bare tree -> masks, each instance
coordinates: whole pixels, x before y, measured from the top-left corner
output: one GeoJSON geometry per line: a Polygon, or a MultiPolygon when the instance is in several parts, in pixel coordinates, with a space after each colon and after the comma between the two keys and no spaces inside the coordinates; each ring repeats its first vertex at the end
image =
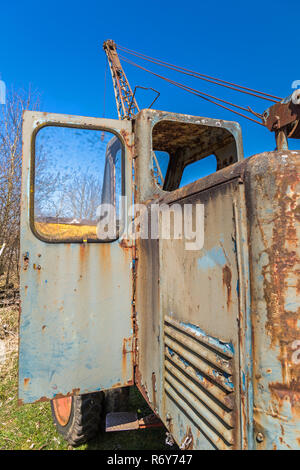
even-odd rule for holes
{"type": "Polygon", "coordinates": [[[101,193],[102,183],[99,177],[88,171],[81,173],[77,171],[73,173],[69,181],[66,186],[64,197],[65,208],[66,208],[71,217],[81,220],[85,219],[90,220],[95,220],[96,216],[96,211],[101,201],[101,193]]]}
{"type": "Polygon", "coordinates": [[[18,260],[19,256],[19,232],[20,210],[21,174],[22,150],[22,116],[24,109],[38,109],[38,96],[30,91],[19,90],[21,91],[10,90],[6,99],[6,105],[0,105],[0,247],[1,251],[0,266],[0,274],[6,274],[6,284],[8,284],[12,273],[17,273],[18,260]]]}
{"type": "Polygon", "coordinates": [[[56,169],[55,160],[52,159],[38,147],[38,151],[36,155],[35,183],[34,202],[35,210],[34,208],[35,219],[43,221],[49,218],[58,219],[73,219],[84,220],[82,219],[94,220],[96,216],[96,211],[101,201],[101,190],[102,186],[101,177],[94,175],[91,171],[78,169],[72,170],[56,169]]]}
{"type": "Polygon", "coordinates": [[[34,194],[35,216],[40,222],[55,219],[62,221],[68,219],[85,220],[96,220],[96,210],[101,201],[101,194],[106,145],[100,139],[100,132],[62,127],[51,126],[43,129],[37,134],[35,149],[36,156],[35,167],[35,189],[34,194]]]}
{"type": "Polygon", "coordinates": [[[56,217],[60,217],[62,214],[63,191],[64,185],[68,179],[67,175],[56,169],[56,160],[52,158],[49,158],[47,145],[44,144],[35,146],[35,176],[34,187],[35,185],[34,194],[34,214],[37,219],[49,216],[56,217]]]}

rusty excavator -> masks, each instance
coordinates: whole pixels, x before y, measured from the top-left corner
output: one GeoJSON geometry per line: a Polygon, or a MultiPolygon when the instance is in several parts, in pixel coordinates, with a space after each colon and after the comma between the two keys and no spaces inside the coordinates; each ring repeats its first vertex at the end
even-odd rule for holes
{"type": "Polygon", "coordinates": [[[300,449],[300,305],[299,282],[300,250],[299,192],[300,188],[300,152],[288,149],[289,138],[300,139],[300,89],[285,99],[207,75],[128,49],[108,40],[103,45],[111,73],[119,120],[25,111],[23,123],[23,154],[20,275],[21,295],[19,367],[19,402],[26,403],[50,400],[56,428],[72,446],[76,446],[92,438],[103,425],[107,432],[165,426],[169,445],[175,443],[181,450],[300,449]],[[155,110],[151,106],[141,110],[123,69],[122,60],[178,88],[264,127],[275,134],[276,150],[244,158],[241,129],[238,122],[155,110]],[[129,55],[200,80],[270,102],[269,107],[261,114],[246,106],[238,105],[166,77],[129,59],[129,55]],[[136,386],[153,413],[143,418],[118,407],[126,399],[130,386],[136,386]],[[52,184],[43,192],[47,164],[52,184]],[[87,209],[81,219],[76,212],[78,205],[87,209]],[[58,181],[53,167],[66,172],[58,181]],[[41,166],[40,155],[46,149],[45,157],[41,166]],[[144,232],[139,229],[145,219],[144,232]]]}

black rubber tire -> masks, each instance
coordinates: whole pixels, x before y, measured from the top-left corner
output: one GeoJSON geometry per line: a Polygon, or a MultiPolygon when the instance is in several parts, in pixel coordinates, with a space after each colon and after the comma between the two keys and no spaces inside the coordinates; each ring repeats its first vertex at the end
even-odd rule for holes
{"type": "Polygon", "coordinates": [[[105,392],[105,403],[104,405],[105,413],[114,412],[127,411],[128,409],[128,403],[129,399],[130,387],[121,387],[123,388],[112,389],[105,392]]]}
{"type": "Polygon", "coordinates": [[[77,396],[72,397],[72,404],[70,417],[66,425],[62,426],[57,420],[53,404],[51,400],[51,406],[53,421],[58,431],[69,444],[74,447],[84,444],[95,436],[99,429],[103,412],[104,396],[104,392],[99,392],[77,396]]]}

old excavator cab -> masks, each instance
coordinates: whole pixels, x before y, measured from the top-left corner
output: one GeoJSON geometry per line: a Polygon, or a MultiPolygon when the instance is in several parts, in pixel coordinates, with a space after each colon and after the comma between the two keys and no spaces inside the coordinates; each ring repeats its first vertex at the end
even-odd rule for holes
{"type": "Polygon", "coordinates": [[[77,445],[91,438],[97,431],[103,410],[103,393],[107,403],[120,402],[130,385],[136,385],[156,417],[142,419],[107,413],[106,431],[163,425],[181,449],[298,449],[300,440],[300,380],[299,223],[300,151],[288,151],[288,138],[299,138],[300,107],[298,89],[286,99],[192,71],[119,46],[121,51],[191,76],[274,103],[262,114],[171,80],[118,55],[116,42],[108,40],[103,45],[111,72],[119,120],[92,118],[25,111],[23,125],[23,147],[20,280],[21,298],[19,367],[19,398],[21,404],[51,399],[53,417],[58,430],[70,444],[77,445]],[[136,98],[136,88],[132,91],[119,58],[183,90],[220,106],[275,132],[277,150],[244,159],[240,125],[234,122],[146,109],[140,111],[136,98]]]}
{"type": "MultiPolygon", "coordinates": [[[[145,399],[182,449],[262,449],[299,447],[299,267],[299,152],[284,150],[259,154],[244,160],[240,126],[232,122],[143,109],[133,122],[29,112],[24,114],[20,276],[21,281],[20,353],[19,360],[19,399],[25,403],[76,396],[136,384],[145,399]],[[98,230],[101,206],[112,204],[114,235],[98,230]],[[147,228],[152,227],[156,208],[155,233],[140,230],[142,212],[147,215],[147,228]],[[157,181],[153,154],[166,162],[161,168],[162,179],[157,181]],[[206,166],[206,157],[215,157],[215,167],[206,166]],[[203,161],[204,170],[194,166],[203,161]],[[190,167],[189,179],[183,178],[190,167]],[[169,233],[163,231],[166,220],[169,233]]],[[[62,429],[69,425],[63,414],[71,398],[56,407],[62,429]]]]}

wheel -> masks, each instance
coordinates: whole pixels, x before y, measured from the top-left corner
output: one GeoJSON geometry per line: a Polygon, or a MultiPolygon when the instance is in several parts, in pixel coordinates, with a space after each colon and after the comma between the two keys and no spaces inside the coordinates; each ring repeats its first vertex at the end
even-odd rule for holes
{"type": "Polygon", "coordinates": [[[67,442],[74,447],[81,445],[91,439],[96,435],[101,423],[101,417],[103,409],[103,404],[104,392],[98,392],[85,395],[61,398],[52,400],[51,403],[51,407],[53,420],[58,432],[62,435],[67,442]]]}
{"type": "Polygon", "coordinates": [[[104,413],[122,411],[126,411],[129,397],[130,387],[124,387],[122,388],[112,389],[105,392],[100,392],[77,396],[55,399],[51,401],[51,406],[53,421],[58,431],[68,443],[74,447],[78,446],[88,441],[94,437],[102,426],[102,420],[104,417],[104,413]]]}

